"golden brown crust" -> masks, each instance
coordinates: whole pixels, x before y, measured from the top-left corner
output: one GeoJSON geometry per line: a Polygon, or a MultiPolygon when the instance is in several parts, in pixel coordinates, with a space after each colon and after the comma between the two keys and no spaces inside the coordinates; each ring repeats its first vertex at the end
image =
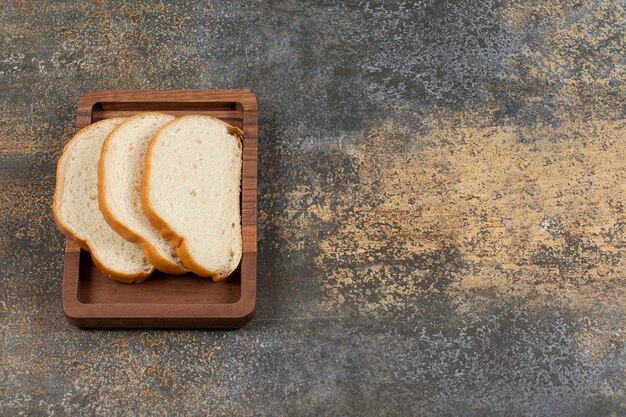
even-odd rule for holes
{"type": "Polygon", "coordinates": [[[243,139],[244,134],[242,130],[236,127],[229,125],[224,122],[220,121],[221,122],[226,126],[227,130],[228,133],[233,136],[235,136],[239,139],[240,143],[243,139]]]}
{"type": "Polygon", "coordinates": [[[205,277],[210,277],[216,282],[220,281],[227,278],[233,272],[237,269],[239,263],[233,265],[232,269],[226,272],[222,273],[209,270],[205,268],[194,260],[187,247],[183,238],[180,246],[176,248],[176,252],[186,266],[192,271],[198,275],[205,277]]]}
{"type": "Polygon", "coordinates": [[[115,231],[126,240],[131,242],[137,244],[142,251],[147,261],[159,270],[171,274],[183,274],[189,272],[183,265],[179,265],[171,262],[162,256],[151,243],[128,228],[116,219],[105,198],[106,186],[104,179],[105,162],[110,143],[110,139],[117,130],[123,125],[129,121],[149,114],[162,115],[166,115],[165,113],[153,112],[146,112],[128,118],[113,129],[107,136],[104,141],[98,166],[98,205],[105,219],[110,226],[115,231]]]}
{"type": "Polygon", "coordinates": [[[57,206],[57,201],[59,197],[59,184],[60,172],[63,160],[64,160],[67,154],[67,150],[72,142],[75,140],[79,133],[86,131],[91,125],[89,125],[78,132],[65,145],[57,164],[55,188],[53,199],[52,209],[55,222],[58,228],[66,237],[74,239],[82,249],[89,251],[88,245],[85,240],[78,237],[79,236],[61,221],[57,206]]]}
{"type": "Polygon", "coordinates": [[[154,270],[154,268],[151,268],[150,271],[143,272],[139,272],[135,274],[121,274],[106,267],[94,253],[91,253],[92,259],[98,268],[105,274],[114,280],[126,284],[138,284],[142,282],[149,277],[154,270]]]}
{"type": "Polygon", "coordinates": [[[225,279],[236,269],[237,265],[230,271],[224,274],[214,271],[208,270],[196,262],[191,255],[184,240],[166,221],[159,217],[151,203],[149,197],[150,179],[152,152],[155,145],[161,134],[170,124],[186,118],[193,118],[202,117],[218,121],[225,126],[229,134],[238,137],[240,148],[243,137],[243,131],[220,120],[209,116],[190,115],[180,117],[162,127],[156,135],[152,139],[146,152],[143,173],[140,188],[140,200],[144,213],[149,221],[162,236],[170,241],[174,247],[177,254],[183,263],[184,266],[197,275],[204,277],[210,277],[215,281],[219,281],[225,279]]]}
{"type": "Polygon", "coordinates": [[[65,146],[57,164],[56,179],[56,184],[52,207],[53,215],[58,228],[67,238],[74,239],[82,249],[90,253],[95,264],[101,271],[112,279],[116,281],[129,284],[143,282],[153,271],[153,267],[151,270],[134,274],[126,274],[111,270],[105,266],[91,250],[89,243],[86,239],[81,238],[75,231],[61,220],[57,207],[59,195],[59,183],[61,167],[64,160],[67,155],[67,150],[72,142],[81,134],[93,128],[98,122],[87,126],[79,131],[74,136],[65,146]]]}

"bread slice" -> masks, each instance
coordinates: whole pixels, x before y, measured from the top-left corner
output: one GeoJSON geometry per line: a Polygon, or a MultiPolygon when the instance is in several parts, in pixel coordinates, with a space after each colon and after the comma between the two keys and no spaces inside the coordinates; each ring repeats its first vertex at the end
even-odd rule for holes
{"type": "Polygon", "coordinates": [[[126,283],[139,283],[150,275],[154,269],[146,260],[138,246],[122,238],[108,225],[99,209],[97,198],[98,191],[97,172],[97,165],[105,137],[117,126],[124,121],[124,118],[112,118],[92,124],[78,132],[66,145],[58,163],[56,188],[53,200],[53,212],[59,229],[67,236],[75,239],[82,248],[90,252],[96,265],[106,274],[115,280],[126,283]]]}
{"type": "Polygon", "coordinates": [[[156,229],[173,243],[179,256],[187,268],[200,276],[211,277],[216,281],[224,279],[236,269],[241,259],[242,247],[240,203],[243,131],[212,117],[194,115],[181,117],[164,126],[152,140],[146,154],[140,194],[143,210],[156,229]]]}
{"type": "Polygon", "coordinates": [[[160,128],[176,118],[163,113],[150,112],[130,117],[116,127],[106,138],[103,145],[98,168],[98,199],[100,210],[111,227],[124,238],[139,245],[149,263],[165,273],[182,274],[188,271],[182,264],[169,240],[163,238],[147,219],[141,207],[139,192],[145,154],[151,140],[160,128]]]}

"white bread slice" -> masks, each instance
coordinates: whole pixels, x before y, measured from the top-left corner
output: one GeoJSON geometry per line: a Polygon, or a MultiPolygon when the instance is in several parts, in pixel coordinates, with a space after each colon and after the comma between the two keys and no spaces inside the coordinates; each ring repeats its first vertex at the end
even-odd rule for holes
{"type": "Polygon", "coordinates": [[[146,260],[138,246],[122,238],[108,225],[99,209],[97,198],[98,191],[97,174],[97,164],[105,137],[117,126],[124,121],[124,118],[112,118],[92,124],[78,132],[66,145],[58,163],[56,187],[53,203],[53,212],[59,229],[67,236],[76,240],[82,248],[90,252],[95,263],[102,271],[113,279],[125,283],[139,283],[150,275],[154,269],[146,260]]]}
{"type": "Polygon", "coordinates": [[[103,145],[98,168],[98,199],[100,210],[111,227],[124,238],[139,245],[149,263],[165,273],[180,274],[189,272],[182,264],[169,240],[163,238],[147,219],[141,207],[139,192],[145,154],[151,140],[160,128],[176,118],[163,113],[150,112],[137,115],[128,118],[114,129],[106,138],[103,145]]]}
{"type": "Polygon", "coordinates": [[[150,221],[160,233],[171,241],[185,266],[198,275],[212,278],[217,281],[225,278],[238,267],[242,253],[240,203],[243,131],[212,117],[194,115],[181,117],[164,126],[152,140],[146,154],[141,189],[141,202],[144,211],[150,221]]]}

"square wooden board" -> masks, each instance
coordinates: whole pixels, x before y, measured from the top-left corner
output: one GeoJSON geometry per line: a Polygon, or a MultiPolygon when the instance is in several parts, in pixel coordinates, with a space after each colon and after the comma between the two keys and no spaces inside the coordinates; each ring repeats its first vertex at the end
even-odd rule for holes
{"type": "Polygon", "coordinates": [[[77,120],[78,131],[93,122],[113,117],[128,116],[148,111],[158,111],[178,116],[193,114],[210,115],[244,130],[241,207],[243,242],[243,255],[239,268],[225,280],[217,282],[191,274],[177,276],[156,272],[140,285],[127,285],[111,280],[99,271],[92,261],[90,254],[80,248],[73,239],[66,240],[62,294],[63,310],[69,322],[79,327],[96,328],[238,328],[250,321],[254,314],[256,300],[257,220],[257,180],[258,118],[256,98],[251,92],[243,90],[182,90],[154,91],[141,90],[137,91],[102,91],[86,93],[79,102],[77,120]]]}

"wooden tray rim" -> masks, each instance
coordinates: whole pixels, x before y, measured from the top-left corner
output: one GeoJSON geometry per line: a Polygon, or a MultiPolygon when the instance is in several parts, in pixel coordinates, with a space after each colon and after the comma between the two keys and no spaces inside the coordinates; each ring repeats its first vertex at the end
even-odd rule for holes
{"type": "MultiPolygon", "coordinates": [[[[126,319],[130,321],[137,320],[139,325],[142,319],[166,319],[175,319],[177,324],[186,319],[196,320],[201,319],[238,319],[236,324],[230,323],[223,326],[210,325],[205,328],[218,328],[241,327],[253,318],[256,306],[256,264],[257,256],[256,233],[257,219],[256,210],[257,188],[256,173],[258,157],[258,109],[255,95],[247,90],[103,90],[84,93],[79,102],[76,123],[77,131],[91,123],[93,107],[98,103],[117,102],[123,101],[128,102],[232,102],[241,104],[244,132],[243,169],[252,162],[255,173],[254,187],[244,186],[242,173],[242,234],[254,237],[254,245],[244,245],[241,263],[240,299],[233,303],[185,304],[133,303],[84,303],[79,300],[78,295],[80,276],[80,268],[72,275],[66,274],[68,266],[73,263],[79,264],[81,248],[73,239],[66,238],[66,242],[62,288],[62,303],[64,315],[69,322],[79,327],[93,327],[85,324],[84,320],[126,319]],[[251,204],[245,208],[254,210],[254,216],[244,223],[244,201],[251,204]],[[244,279],[244,266],[251,272],[244,279]],[[250,192],[254,193],[252,201],[243,197],[249,196],[250,192]]],[[[159,328],[144,322],[144,326],[130,326],[134,327],[159,328]]],[[[173,324],[173,328],[182,328],[186,326],[173,324]]],[[[119,326],[106,325],[100,327],[115,328],[119,326]]],[[[191,327],[205,327],[196,325],[191,327]]]]}

